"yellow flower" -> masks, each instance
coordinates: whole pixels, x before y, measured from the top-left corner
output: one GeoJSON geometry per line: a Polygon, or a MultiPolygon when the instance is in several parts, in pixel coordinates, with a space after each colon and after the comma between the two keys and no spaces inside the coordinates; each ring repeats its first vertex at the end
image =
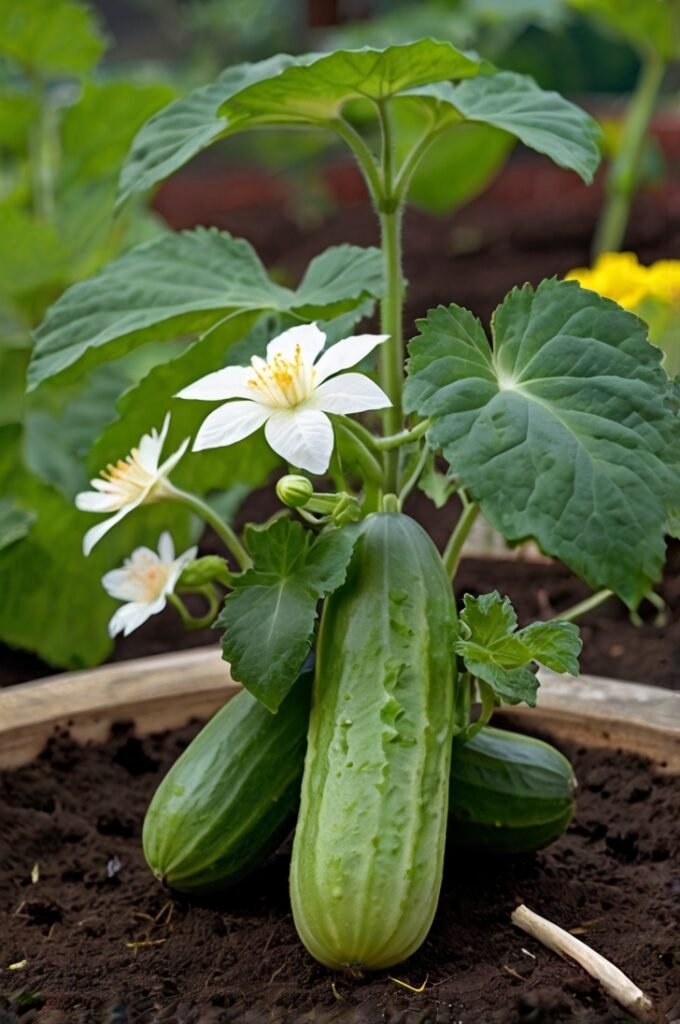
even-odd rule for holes
{"type": "Polygon", "coordinates": [[[648,281],[650,268],[640,265],[636,255],[630,251],[621,253],[604,253],[599,256],[593,268],[576,268],[565,275],[566,280],[576,280],[585,288],[596,292],[615,301],[625,308],[632,310],[649,294],[649,285],[648,281]]]}
{"type": "Polygon", "coordinates": [[[671,304],[680,302],[680,260],[660,260],[651,265],[648,269],[648,294],[665,302],[671,304]]]}

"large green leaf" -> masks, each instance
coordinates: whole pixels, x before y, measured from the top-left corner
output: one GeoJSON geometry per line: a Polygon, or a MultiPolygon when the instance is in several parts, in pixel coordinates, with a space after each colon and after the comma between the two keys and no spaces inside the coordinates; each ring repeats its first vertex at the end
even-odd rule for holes
{"type": "Polygon", "coordinates": [[[188,514],[181,507],[164,504],[140,509],[125,519],[100,542],[87,559],[82,554],[82,537],[88,525],[88,517],[54,489],[26,473],[20,473],[11,480],[8,488],[17,506],[34,515],[35,520],[28,535],[0,552],[0,639],[9,644],[33,651],[50,664],[75,669],[99,663],[109,655],[113,646],[107,632],[107,624],[118,603],[108,596],[101,585],[101,577],[108,570],[119,565],[140,543],[155,547],[162,529],[170,529],[179,552],[188,547],[188,514]]]}
{"type": "Polygon", "coordinates": [[[478,597],[464,595],[464,606],[460,615],[460,636],[455,646],[456,653],[462,657],[467,670],[477,678],[491,686],[498,698],[505,703],[515,704],[521,702],[535,706],[538,682],[530,666],[533,661],[557,672],[578,675],[579,670],[578,657],[582,647],[578,627],[571,623],[561,621],[537,622],[519,630],[515,611],[509,599],[494,592],[478,597]]]}
{"type": "Polygon", "coordinates": [[[248,527],[245,539],[254,563],[254,568],[233,580],[234,591],[225,598],[224,608],[215,625],[225,629],[222,640],[223,656],[230,664],[233,677],[244,684],[270,711],[275,712],[295,681],[311,646],[319,599],[335,590],[343,583],[357,533],[355,525],[327,531],[317,537],[298,522],[282,516],[264,528],[248,527]]]}
{"type": "Polygon", "coordinates": [[[343,105],[354,99],[382,100],[422,83],[469,77],[478,73],[480,63],[449,44],[429,39],[383,49],[341,50],[331,54],[279,55],[255,64],[243,64],[226,70],[214,84],[197,90],[155,116],[139,133],[121,175],[121,200],[133,192],[147,189],[170,175],[194,156],[217,140],[239,131],[264,125],[313,125],[327,127],[341,112],[343,105]]]}
{"type": "Polygon", "coordinates": [[[51,308],[36,335],[35,347],[28,377],[31,388],[77,362],[82,371],[105,359],[117,358],[141,344],[154,340],[197,336],[233,313],[271,310],[311,315],[323,303],[323,310],[332,305],[335,312],[355,306],[366,296],[379,294],[382,278],[380,255],[377,250],[361,250],[352,246],[340,246],[319,257],[324,273],[317,273],[314,261],[297,292],[273,283],[250,244],[218,230],[199,228],[193,231],[167,235],[138,247],[106,266],[96,277],[72,286],[51,308]]]}
{"type": "Polygon", "coordinates": [[[11,91],[7,89],[0,89],[0,149],[6,149],[21,156],[27,154],[31,128],[38,115],[38,107],[34,98],[23,93],[11,91]]]}
{"type": "Polygon", "coordinates": [[[662,55],[667,60],[673,59],[680,55],[680,3],[676,0],[568,0],[572,7],[584,14],[592,16],[609,28],[622,35],[638,50],[647,51],[652,50],[662,55]]]}
{"type": "Polygon", "coordinates": [[[591,181],[600,159],[599,140],[601,132],[593,118],[555,92],[542,90],[531,77],[510,72],[500,72],[492,76],[485,75],[454,85],[449,82],[434,83],[410,91],[424,101],[428,99],[435,119],[435,130],[466,121],[495,127],[513,135],[527,146],[550,157],[558,165],[575,171],[587,182],[591,181]]]}
{"type": "Polygon", "coordinates": [[[103,52],[105,44],[93,16],[83,4],[66,0],[2,0],[0,7],[0,52],[42,76],[87,72],[96,64],[103,52]]]}
{"type": "Polygon", "coordinates": [[[615,304],[570,282],[552,280],[512,291],[493,316],[493,349],[478,319],[456,305],[434,309],[419,323],[420,335],[411,342],[406,407],[432,419],[428,440],[432,448],[442,449],[452,471],[469,489],[492,525],[513,542],[533,537],[545,552],[561,559],[595,588],[608,587],[634,607],[660,576],[664,558],[664,528],[668,508],[678,491],[677,464],[678,433],[672,411],[664,401],[668,382],[659,366],[660,352],[647,342],[644,323],[615,304]]]}

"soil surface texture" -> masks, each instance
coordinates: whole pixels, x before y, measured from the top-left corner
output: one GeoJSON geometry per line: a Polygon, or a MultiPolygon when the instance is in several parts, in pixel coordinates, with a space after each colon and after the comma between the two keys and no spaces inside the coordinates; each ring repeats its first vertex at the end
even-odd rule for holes
{"type": "Polygon", "coordinates": [[[356,1024],[551,1024],[558,1022],[621,1024],[630,1020],[581,969],[560,959],[511,925],[510,913],[520,902],[579,935],[628,973],[656,1002],[662,1022],[680,1020],[680,966],[677,939],[680,885],[673,863],[680,846],[680,782],[643,759],[616,751],[568,748],[580,785],[576,816],[566,835],[542,853],[496,860],[449,858],[437,917],[425,945],[403,965],[361,979],[329,972],[307,955],[295,934],[288,901],[289,842],[231,895],[193,900],[162,890],[143,862],[140,837],[145,808],[161,777],[196,731],[196,727],[140,740],[122,725],[105,745],[80,748],[66,736],[56,737],[36,763],[0,776],[0,1024],[183,1024],[337,1022],[356,1024]]]}

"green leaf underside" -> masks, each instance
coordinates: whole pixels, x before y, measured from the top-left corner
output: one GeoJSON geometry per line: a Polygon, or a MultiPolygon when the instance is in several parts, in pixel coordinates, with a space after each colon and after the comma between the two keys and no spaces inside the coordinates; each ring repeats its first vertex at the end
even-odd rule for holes
{"type": "Polygon", "coordinates": [[[51,308],[36,334],[34,352],[28,375],[30,389],[77,362],[83,371],[106,359],[117,358],[148,341],[196,337],[234,313],[272,310],[295,313],[304,319],[320,310],[338,312],[381,292],[382,269],[379,251],[346,245],[333,248],[313,262],[296,292],[273,283],[250,244],[218,230],[199,228],[193,231],[166,235],[137,247],[108,265],[94,277],[71,287],[51,308]]]}
{"type": "Polygon", "coordinates": [[[17,507],[11,501],[4,499],[0,501],[0,550],[10,546],[17,541],[27,536],[35,519],[35,515],[31,511],[17,507]]]}
{"type": "Polygon", "coordinates": [[[509,599],[494,592],[476,598],[466,593],[460,617],[460,637],[455,646],[456,653],[462,657],[469,672],[492,687],[497,696],[505,703],[525,703],[535,706],[538,682],[530,667],[531,662],[536,662],[559,673],[579,674],[578,656],[582,647],[578,627],[571,623],[558,621],[536,622],[518,631],[516,613],[509,599]]]}
{"type": "Polygon", "coordinates": [[[282,516],[263,528],[249,526],[246,531],[246,542],[255,566],[233,582],[234,591],[226,597],[223,610],[215,624],[225,631],[222,638],[223,657],[229,662],[233,677],[244,684],[270,711],[275,712],[295,681],[310,648],[313,636],[319,599],[331,593],[343,583],[358,530],[352,526],[332,530],[315,537],[298,522],[282,516]]]}
{"type": "Polygon", "coordinates": [[[147,189],[167,177],[216,140],[249,128],[266,125],[308,125],[325,126],[340,114],[344,103],[357,98],[384,100],[398,92],[427,82],[468,77],[479,73],[480,62],[464,54],[449,43],[430,40],[419,41],[382,50],[370,48],[337,51],[331,54],[279,55],[254,64],[243,64],[226,70],[214,84],[199,89],[171,105],[150,121],[139,133],[121,175],[120,188],[121,201],[133,192],[147,189]]]}
{"type": "Polygon", "coordinates": [[[658,351],[646,342],[644,323],[612,302],[579,287],[577,283],[552,280],[512,291],[493,316],[493,351],[479,321],[470,312],[454,305],[433,310],[419,323],[420,335],[411,342],[405,406],[432,420],[428,441],[433,450],[442,449],[451,469],[480,504],[486,519],[511,542],[533,537],[545,552],[562,560],[595,589],[608,587],[634,607],[660,576],[664,558],[664,529],[668,508],[677,504],[678,480],[671,467],[677,463],[678,435],[673,414],[664,399],[667,386],[658,351]]]}
{"type": "Polygon", "coordinates": [[[528,147],[549,157],[560,166],[575,171],[587,182],[591,182],[600,159],[598,141],[602,132],[593,118],[555,92],[542,90],[531,77],[509,72],[499,72],[492,76],[482,75],[456,85],[449,82],[430,84],[408,93],[429,101],[434,110],[437,125],[443,127],[465,121],[500,129],[513,135],[528,147]]]}

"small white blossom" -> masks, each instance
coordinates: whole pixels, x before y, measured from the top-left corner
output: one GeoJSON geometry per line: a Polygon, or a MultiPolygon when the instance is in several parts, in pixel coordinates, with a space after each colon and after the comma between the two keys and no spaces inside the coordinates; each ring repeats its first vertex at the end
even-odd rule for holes
{"type": "Polygon", "coordinates": [[[122,632],[126,637],[153,615],[165,609],[167,596],[174,592],[174,588],[185,566],[196,557],[197,548],[193,547],[176,558],[171,535],[166,531],[160,535],[157,553],[146,547],[136,548],[122,567],[108,572],[102,577],[102,584],[110,596],[127,603],[115,612],[109,623],[108,630],[112,638],[122,632]]]}
{"type": "Polygon", "coordinates": [[[323,474],[328,468],[334,444],[332,425],[326,413],[348,414],[391,406],[389,398],[371,379],[360,373],[338,373],[357,363],[387,339],[388,335],[361,335],[340,340],[321,355],[327,336],[313,323],[291,328],[272,340],[267,346],[266,361],[253,355],[250,366],[230,366],[201,378],[178,393],[181,399],[230,400],[207,416],[193,444],[193,451],[230,445],[245,438],[264,425],[266,439],[272,449],[290,464],[316,474],[323,474]]]}
{"type": "Polygon", "coordinates": [[[80,492],[75,499],[77,509],[100,513],[114,512],[114,515],[93,527],[86,533],[83,542],[84,555],[88,555],[96,543],[117,523],[131,511],[141,505],[156,502],[172,496],[175,490],[166,478],[187,449],[190,439],[186,438],[176,452],[159,465],[161,452],[169,429],[170,414],[166,414],[160,434],[154,429],[150,433],[143,435],[137,448],[133,448],[127,457],[101,471],[100,478],[91,479],[92,491],[80,492]]]}

